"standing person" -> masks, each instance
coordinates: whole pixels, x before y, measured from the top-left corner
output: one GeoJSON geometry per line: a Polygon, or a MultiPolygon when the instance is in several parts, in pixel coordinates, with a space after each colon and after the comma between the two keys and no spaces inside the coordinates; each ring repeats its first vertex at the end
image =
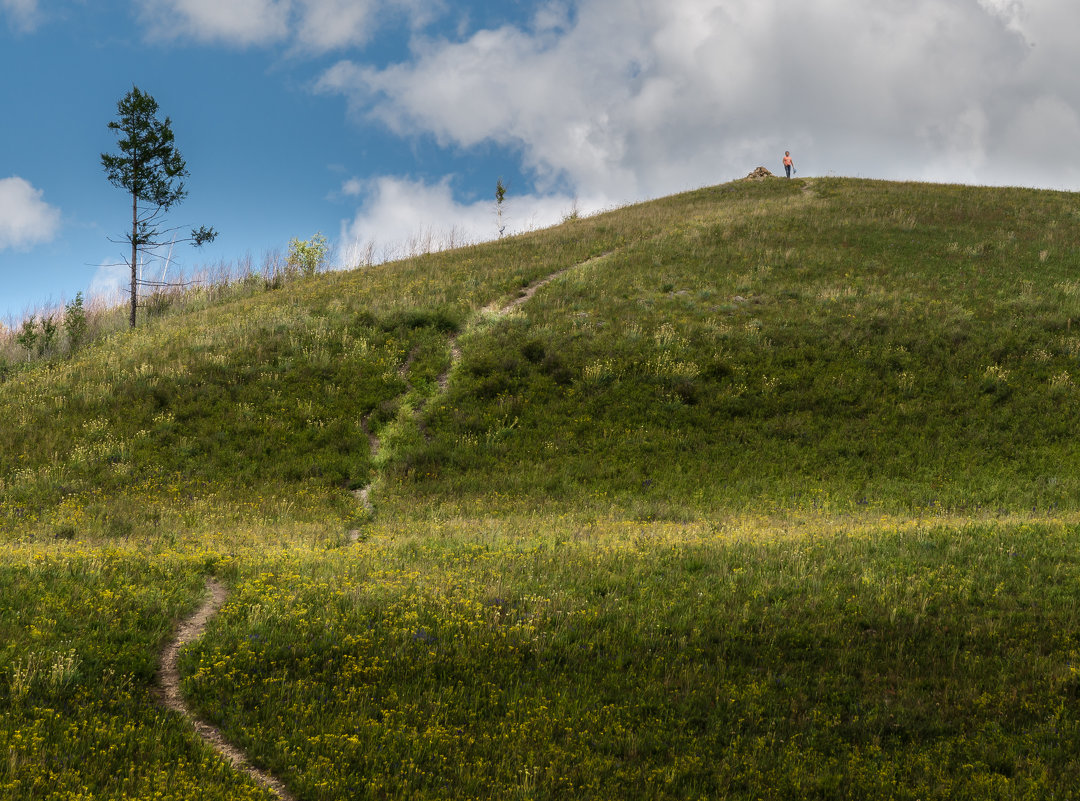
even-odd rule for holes
{"type": "Polygon", "coordinates": [[[783,165],[785,169],[787,179],[790,179],[792,174],[793,166],[793,161],[790,155],[790,151],[786,151],[783,160],[783,165]]]}

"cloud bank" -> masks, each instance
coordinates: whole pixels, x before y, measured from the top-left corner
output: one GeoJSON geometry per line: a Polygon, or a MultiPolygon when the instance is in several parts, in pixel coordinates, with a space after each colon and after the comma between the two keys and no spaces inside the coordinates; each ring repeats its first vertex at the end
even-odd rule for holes
{"type": "Polygon", "coordinates": [[[43,193],[21,177],[0,178],[0,250],[11,248],[22,249],[50,241],[57,235],[60,227],[60,212],[42,199],[43,193]]]}
{"type": "MultiPolygon", "coordinates": [[[[1080,50],[1072,42],[1080,23],[1080,5],[1073,0],[909,0],[886,3],[838,0],[546,0],[520,25],[427,25],[438,17],[446,24],[451,7],[442,0],[139,0],[147,26],[161,34],[242,46],[275,44],[311,54],[353,50],[321,73],[314,90],[340,96],[361,125],[379,124],[404,139],[427,139],[457,155],[494,146],[517,157],[531,190],[518,200],[518,215],[540,224],[557,221],[581,195],[583,211],[737,178],[761,164],[779,172],[782,153],[791,149],[800,176],[821,174],[1080,189],[1080,166],[1070,156],[1080,136],[1080,50]],[[396,63],[376,63],[362,50],[379,26],[395,15],[413,31],[408,57],[396,63]]],[[[451,237],[490,238],[495,230],[489,203],[456,196],[452,179],[425,182],[402,174],[367,177],[347,188],[360,200],[355,218],[342,224],[342,242],[408,242],[451,237]]]]}
{"type": "Polygon", "coordinates": [[[429,135],[445,147],[466,148],[492,142],[518,151],[541,191],[555,186],[633,200],[743,175],[760,163],[777,170],[783,150],[792,150],[801,173],[1080,187],[1080,167],[1066,157],[1080,132],[1080,85],[1073,78],[1080,66],[1080,50],[1070,42],[1080,23],[1080,4],[1067,0],[911,0],[903,3],[867,3],[862,0],[811,0],[796,5],[782,0],[582,0],[574,5],[545,4],[530,25],[477,31],[462,40],[432,39],[415,43],[411,60],[383,67],[344,59],[322,74],[319,90],[340,93],[360,118],[378,121],[404,136],[429,135]]]}

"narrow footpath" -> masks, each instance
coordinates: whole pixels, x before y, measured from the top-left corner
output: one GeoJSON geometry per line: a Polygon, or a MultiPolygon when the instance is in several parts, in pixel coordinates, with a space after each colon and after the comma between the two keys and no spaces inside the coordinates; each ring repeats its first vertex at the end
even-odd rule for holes
{"type": "MultiPolygon", "coordinates": [[[[181,623],[174,639],[168,643],[161,655],[159,677],[165,706],[186,718],[200,737],[236,769],[247,774],[258,784],[271,792],[282,801],[297,801],[279,780],[252,765],[241,751],[227,742],[219,729],[198,719],[185,702],[180,691],[180,677],[177,664],[180,651],[184,646],[197,640],[202,636],[208,622],[227,600],[227,590],[217,579],[210,577],[206,580],[207,598],[195,612],[181,623]]],[[[534,282],[523,289],[517,297],[501,305],[492,304],[473,317],[471,324],[482,314],[501,316],[506,315],[532,298],[537,291],[570,271],[596,262],[610,255],[606,253],[575,265],[562,269],[534,282]]],[[[437,380],[438,393],[446,392],[451,371],[460,361],[462,355],[455,333],[449,340],[450,364],[437,380]]],[[[370,498],[373,482],[353,492],[370,515],[374,512],[370,498]]],[[[365,419],[361,424],[368,437],[372,454],[377,453],[381,444],[379,438],[370,430],[369,421],[365,419]]],[[[400,371],[403,376],[407,373],[414,355],[410,354],[400,371]]],[[[360,530],[353,530],[349,532],[350,542],[359,542],[360,530]]]]}
{"type": "Polygon", "coordinates": [[[227,589],[213,577],[207,579],[206,585],[208,597],[195,612],[181,623],[176,636],[167,646],[162,654],[159,678],[166,707],[182,715],[189,720],[200,737],[236,769],[249,775],[258,784],[272,792],[282,801],[296,801],[281,782],[250,764],[245,755],[227,742],[221,732],[215,727],[197,719],[185,702],[180,691],[180,677],[177,664],[180,650],[183,646],[200,638],[208,622],[224,603],[227,597],[227,589]]]}

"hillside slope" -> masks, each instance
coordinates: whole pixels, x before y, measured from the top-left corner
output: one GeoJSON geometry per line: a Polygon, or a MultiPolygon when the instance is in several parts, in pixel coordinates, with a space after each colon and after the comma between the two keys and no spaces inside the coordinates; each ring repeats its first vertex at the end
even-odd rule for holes
{"type": "Polygon", "coordinates": [[[190,294],[144,323],[57,361],[13,371],[0,393],[0,798],[351,801],[358,798],[985,799],[1072,797],[1080,783],[1080,464],[1073,430],[1080,393],[1080,287],[1075,197],[1051,192],[818,179],[729,184],[663,199],[490,244],[351,272],[231,288],[224,301],[190,294]],[[251,775],[213,751],[200,732],[212,730],[259,772],[251,775]]]}
{"type": "Polygon", "coordinates": [[[403,506],[420,493],[437,506],[488,511],[496,494],[514,508],[592,507],[597,513],[683,519],[746,508],[961,512],[1076,509],[1080,496],[1075,423],[1080,406],[1080,208],[1070,194],[820,179],[810,182],[729,185],[682,198],[687,207],[661,233],[624,244],[607,259],[567,273],[514,317],[484,326],[462,341],[464,360],[448,393],[424,415],[431,441],[402,450],[396,467],[403,506]]]}
{"type": "Polygon", "coordinates": [[[864,511],[1076,509],[1080,499],[1077,442],[1070,434],[1080,406],[1080,268],[1077,206],[1072,195],[1040,191],[820,179],[727,184],[620,210],[497,243],[303,281],[236,301],[157,318],[133,334],[113,337],[68,360],[21,372],[2,385],[0,524],[10,534],[136,533],[187,517],[261,520],[321,518],[330,512],[347,525],[365,515],[347,491],[376,481],[375,499],[388,513],[419,508],[482,514],[567,507],[605,516],[686,519],[743,509],[864,511]],[[558,274],[536,297],[503,317],[487,312],[531,282],[558,274]],[[383,450],[373,462],[371,433],[382,439],[383,450]]]}

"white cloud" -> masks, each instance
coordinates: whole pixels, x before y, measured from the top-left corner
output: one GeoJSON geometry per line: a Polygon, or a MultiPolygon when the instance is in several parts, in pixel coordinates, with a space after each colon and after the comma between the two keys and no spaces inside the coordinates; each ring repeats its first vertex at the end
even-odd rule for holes
{"type": "MultiPolygon", "coordinates": [[[[342,224],[338,259],[342,266],[351,266],[368,261],[381,261],[495,239],[498,235],[493,186],[492,198],[462,203],[454,199],[449,176],[434,184],[391,176],[384,176],[368,180],[350,179],[343,188],[343,193],[361,195],[364,199],[354,218],[342,224]]],[[[504,221],[507,235],[544,227],[559,222],[575,208],[583,215],[608,205],[603,199],[592,198],[581,201],[565,196],[515,195],[511,190],[504,204],[504,221]]]]}
{"type": "Polygon", "coordinates": [[[324,73],[318,88],[345,95],[355,113],[382,122],[401,135],[431,135],[444,146],[469,148],[490,141],[518,151],[542,191],[565,185],[610,197],[637,199],[744,175],[760,163],[777,170],[783,150],[791,149],[802,174],[842,173],[879,177],[1014,182],[1018,176],[1080,188],[1080,164],[1065,163],[1062,150],[1080,109],[1080,85],[1073,78],[1080,64],[1072,34],[1080,25],[1080,5],[1073,0],[908,0],[902,3],[870,3],[860,0],[610,0],[581,0],[569,17],[563,4],[544,4],[531,25],[477,31],[466,38],[417,41],[410,61],[385,67],[344,60],[324,73]]]}
{"type": "Polygon", "coordinates": [[[1008,162],[1001,167],[1002,182],[1021,185],[1048,186],[1060,185],[1063,170],[1073,170],[1069,160],[1080,139],[1080,115],[1075,106],[1070,105],[1059,96],[1048,94],[1033,98],[1019,107],[1000,133],[1001,148],[1010,154],[1008,162]]]}
{"type": "MultiPolygon", "coordinates": [[[[442,0],[138,0],[141,7],[141,19],[154,37],[161,38],[184,38],[242,46],[291,43],[297,50],[323,52],[366,43],[373,35],[382,17],[391,14],[405,15],[413,25],[424,24],[442,7],[442,0]]],[[[1,0],[5,2],[25,2],[25,0],[1,0]]]]}
{"type": "Polygon", "coordinates": [[[301,11],[297,36],[303,46],[318,51],[331,50],[366,41],[371,34],[372,18],[376,4],[373,0],[301,0],[301,11]]]}
{"type": "Polygon", "coordinates": [[[0,10],[6,13],[15,29],[28,32],[34,30],[39,23],[41,17],[38,5],[38,0],[0,0],[0,10]]]}
{"type": "Polygon", "coordinates": [[[56,235],[60,226],[60,212],[42,199],[44,193],[22,178],[13,176],[0,180],[0,250],[11,248],[23,249],[33,245],[51,241],[56,235]]]}
{"type": "Polygon", "coordinates": [[[284,39],[288,31],[288,17],[291,4],[288,0],[139,0],[141,7],[141,17],[153,36],[166,39],[188,37],[201,41],[218,41],[241,46],[271,43],[284,39]]]}
{"type": "Polygon", "coordinates": [[[363,194],[365,182],[357,178],[350,178],[344,182],[341,189],[341,193],[348,196],[355,196],[363,194]]]}

